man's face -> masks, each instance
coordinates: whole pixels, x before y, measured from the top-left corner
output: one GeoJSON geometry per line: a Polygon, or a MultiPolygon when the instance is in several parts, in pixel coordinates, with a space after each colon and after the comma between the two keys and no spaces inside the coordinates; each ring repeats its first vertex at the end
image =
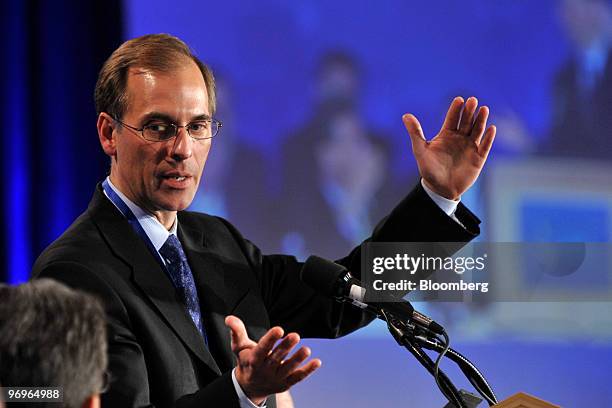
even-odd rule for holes
{"type": "MultiPolygon", "coordinates": [[[[139,206],[154,214],[185,209],[191,202],[196,192],[211,145],[211,140],[194,140],[187,133],[186,128],[180,128],[176,138],[160,142],[151,142],[142,138],[140,134],[118,124],[113,131],[113,136],[116,140],[116,149],[111,170],[111,180],[124,194],[139,206]]],[[[202,75],[195,63],[190,61],[168,73],[159,73],[132,68],[129,72],[127,83],[128,108],[121,121],[131,126],[139,128],[152,122],[166,121],[180,125],[210,117],[206,85],[202,75]]]]}

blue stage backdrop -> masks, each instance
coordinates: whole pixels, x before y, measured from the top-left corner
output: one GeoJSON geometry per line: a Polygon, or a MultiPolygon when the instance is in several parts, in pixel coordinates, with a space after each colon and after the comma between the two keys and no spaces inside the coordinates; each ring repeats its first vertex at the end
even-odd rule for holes
{"type": "MultiPolygon", "coordinates": [[[[104,177],[108,163],[98,146],[92,97],[95,75],[105,57],[123,40],[148,33],[167,32],[184,39],[216,73],[219,93],[218,117],[225,125],[215,141],[192,209],[225,216],[266,252],[284,251],[302,258],[311,253],[337,258],[363,238],[376,222],[418,179],[408,137],[400,119],[403,112],[415,113],[429,138],[436,133],[452,97],[475,95],[492,110],[491,122],[498,126],[498,138],[480,181],[461,199],[483,219],[482,241],[609,241],[612,233],[612,184],[604,176],[611,173],[612,65],[609,48],[612,29],[612,4],[607,0],[432,1],[257,1],[209,2],[193,0],[128,0],[72,5],[43,2],[12,2],[2,17],[3,43],[9,57],[2,66],[3,136],[9,146],[4,162],[3,201],[6,279],[12,282],[24,281],[37,254],[63,231],[86,206],[96,182],[104,177]],[[360,194],[342,196],[349,189],[360,194]]],[[[612,374],[612,316],[609,303],[494,303],[486,305],[418,304],[420,308],[447,325],[454,345],[482,368],[501,398],[522,390],[567,407],[612,407],[612,393],[607,380],[612,374]]],[[[394,342],[379,323],[341,340],[309,340],[314,355],[323,358],[323,368],[292,391],[298,407],[443,406],[444,402],[431,377],[394,342]]],[[[460,374],[448,368],[454,379],[468,389],[460,374]]]]}

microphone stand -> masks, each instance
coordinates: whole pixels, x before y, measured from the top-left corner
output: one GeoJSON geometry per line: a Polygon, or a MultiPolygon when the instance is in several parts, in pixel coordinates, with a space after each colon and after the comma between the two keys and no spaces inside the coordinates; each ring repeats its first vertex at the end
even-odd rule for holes
{"type": "MultiPolygon", "coordinates": [[[[398,344],[403,346],[436,378],[436,371],[435,364],[416,342],[413,335],[398,325],[399,321],[393,319],[389,319],[386,313],[382,311],[386,321],[388,329],[398,344]]],[[[448,377],[442,370],[438,370],[438,377],[436,381],[440,389],[447,399],[450,402],[457,408],[469,408],[464,401],[460,393],[448,377]]]]}
{"type": "MultiPolygon", "coordinates": [[[[485,399],[490,407],[498,403],[497,399],[491,387],[484,376],[470,360],[455,350],[449,347],[445,356],[455,362],[480,395],[485,399]]],[[[433,351],[442,352],[445,348],[437,339],[433,339],[418,335],[419,336],[414,336],[414,340],[420,345],[425,348],[433,351]]]]}
{"type": "MultiPolygon", "coordinates": [[[[436,378],[436,368],[434,363],[428,355],[422,351],[422,347],[442,353],[458,365],[461,370],[480,395],[492,406],[497,403],[497,399],[492,389],[482,374],[471,361],[461,354],[448,346],[448,341],[444,345],[433,332],[399,320],[382,311],[383,316],[389,330],[397,342],[413,354],[417,360],[436,378]]],[[[442,370],[438,370],[438,377],[436,381],[440,389],[447,399],[457,408],[470,408],[450,380],[442,370]]]]}
{"type": "MultiPolygon", "coordinates": [[[[476,390],[487,402],[491,407],[497,403],[497,399],[490,386],[482,374],[471,361],[464,356],[449,347],[448,336],[442,327],[437,325],[441,331],[435,332],[428,327],[422,326],[412,322],[398,319],[381,307],[377,307],[353,300],[349,300],[345,298],[336,298],[340,302],[346,302],[358,307],[380,319],[385,321],[390,332],[398,344],[405,347],[434,377],[438,386],[443,394],[454,408],[475,408],[480,401],[472,401],[468,404],[462,396],[463,391],[458,391],[445,373],[439,369],[439,362],[442,356],[446,357],[455,362],[476,390]],[[422,347],[439,352],[441,357],[434,363],[431,359],[422,349],[422,347]],[[438,337],[438,332],[445,336],[444,344],[438,337]]],[[[466,396],[472,395],[472,398],[477,398],[468,392],[466,396]]]]}

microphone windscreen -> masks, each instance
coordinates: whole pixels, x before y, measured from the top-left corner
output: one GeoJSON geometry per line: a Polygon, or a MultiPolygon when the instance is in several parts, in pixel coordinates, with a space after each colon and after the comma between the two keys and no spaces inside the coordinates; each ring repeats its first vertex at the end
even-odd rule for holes
{"type": "Polygon", "coordinates": [[[306,261],[301,270],[300,275],[301,280],[317,292],[321,293],[328,296],[335,296],[338,289],[338,281],[343,275],[347,273],[347,269],[343,266],[323,258],[315,256],[310,256],[306,261]]]}

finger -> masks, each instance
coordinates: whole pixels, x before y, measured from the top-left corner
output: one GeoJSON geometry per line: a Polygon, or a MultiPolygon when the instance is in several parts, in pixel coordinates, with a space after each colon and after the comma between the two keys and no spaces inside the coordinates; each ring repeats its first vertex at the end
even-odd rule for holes
{"type": "Polygon", "coordinates": [[[454,98],[447,112],[444,122],[442,126],[442,130],[457,131],[458,127],[461,116],[461,112],[463,107],[464,101],[462,97],[459,96],[454,98]]]}
{"type": "Polygon", "coordinates": [[[403,122],[408,133],[410,137],[413,150],[416,155],[426,147],[426,140],[421,126],[418,120],[414,115],[410,114],[406,114],[402,116],[403,122]]]}
{"type": "Polygon", "coordinates": [[[286,382],[289,388],[290,387],[303,380],[310,375],[319,368],[320,368],[322,364],[321,360],[317,359],[313,359],[301,368],[294,371],[287,378],[286,382]]]}
{"type": "Polygon", "coordinates": [[[289,358],[283,362],[281,367],[278,372],[282,375],[288,375],[296,369],[311,355],[311,351],[309,347],[304,346],[297,351],[289,358]]]}
{"type": "Polygon", "coordinates": [[[280,364],[300,341],[300,336],[296,333],[290,333],[272,350],[268,356],[269,360],[274,362],[280,364]]]}
{"type": "Polygon", "coordinates": [[[230,328],[231,332],[231,346],[232,350],[236,355],[246,348],[255,347],[256,343],[248,337],[245,326],[241,319],[234,316],[227,316],[225,320],[226,326],[230,328]]]}
{"type": "Polygon", "coordinates": [[[257,346],[254,350],[254,361],[257,362],[257,361],[262,362],[266,359],[276,342],[282,338],[284,334],[283,328],[277,326],[272,328],[261,338],[257,344],[257,346]]]}
{"type": "Polygon", "coordinates": [[[482,106],[478,111],[470,136],[470,138],[478,144],[480,143],[484,133],[489,114],[489,110],[487,106],[482,106]]]}
{"type": "Polygon", "coordinates": [[[474,114],[476,110],[478,104],[478,100],[474,97],[470,97],[466,102],[463,110],[459,124],[459,132],[465,135],[469,135],[472,129],[473,125],[474,114]]]}
{"type": "Polygon", "coordinates": [[[495,138],[496,132],[496,127],[492,124],[487,130],[479,146],[479,153],[482,158],[486,160],[493,144],[495,138]]]}

